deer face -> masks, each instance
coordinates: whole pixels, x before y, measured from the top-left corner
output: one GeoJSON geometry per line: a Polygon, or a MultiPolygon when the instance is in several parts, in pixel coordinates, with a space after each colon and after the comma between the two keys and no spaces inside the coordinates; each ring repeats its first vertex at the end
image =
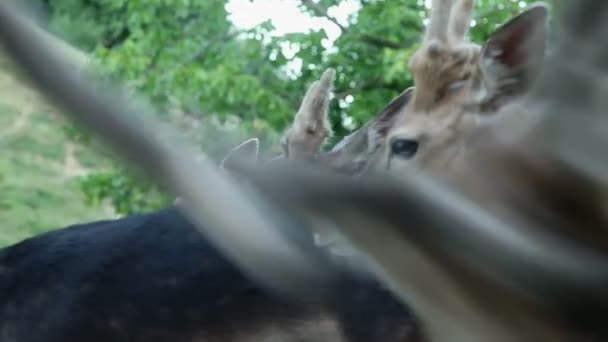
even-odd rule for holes
{"type": "Polygon", "coordinates": [[[387,132],[381,150],[374,167],[399,173],[411,169],[421,168],[432,171],[443,171],[462,161],[458,156],[465,150],[473,133],[515,99],[525,94],[537,75],[544,54],[545,27],[548,13],[546,6],[534,6],[511,20],[500,28],[481,46],[464,41],[474,2],[465,0],[453,5],[450,1],[435,0],[433,4],[433,12],[423,45],[412,57],[409,64],[415,80],[415,87],[410,100],[400,110],[393,124],[387,132]]]}

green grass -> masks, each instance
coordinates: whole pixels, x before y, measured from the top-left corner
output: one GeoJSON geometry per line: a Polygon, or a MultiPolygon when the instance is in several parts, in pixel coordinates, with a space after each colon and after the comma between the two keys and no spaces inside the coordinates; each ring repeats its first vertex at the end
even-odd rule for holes
{"type": "MultiPolygon", "coordinates": [[[[110,213],[100,206],[92,207],[87,205],[83,194],[79,189],[77,176],[72,175],[66,165],[65,158],[68,144],[76,144],[66,136],[56,111],[44,101],[42,97],[20,80],[20,76],[13,70],[13,65],[0,54],[0,247],[10,244],[39,233],[77,223],[106,218],[110,213]]],[[[106,162],[96,152],[85,147],[76,145],[75,155],[82,166],[89,169],[103,168],[106,162]]]]}
{"type": "Polygon", "coordinates": [[[4,128],[10,126],[14,120],[16,115],[18,114],[17,110],[12,106],[11,105],[0,102],[0,128],[4,128]]]}

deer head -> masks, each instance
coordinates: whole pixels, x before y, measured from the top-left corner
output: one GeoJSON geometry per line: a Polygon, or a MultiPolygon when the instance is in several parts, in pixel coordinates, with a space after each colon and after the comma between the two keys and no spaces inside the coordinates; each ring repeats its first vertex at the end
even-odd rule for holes
{"type": "Polygon", "coordinates": [[[400,110],[393,125],[385,132],[381,155],[374,160],[374,167],[399,172],[412,168],[444,171],[456,162],[461,162],[457,156],[466,148],[469,136],[485,123],[485,119],[493,116],[502,108],[526,93],[540,70],[539,66],[545,54],[545,28],[547,24],[548,11],[545,5],[535,5],[517,16],[494,32],[482,46],[468,42],[466,38],[475,2],[471,0],[433,0],[430,21],[421,46],[410,59],[409,65],[415,81],[415,87],[410,100],[400,110]]]}
{"type": "Polygon", "coordinates": [[[323,154],[320,158],[323,163],[329,166],[333,169],[345,174],[354,176],[363,174],[374,161],[384,144],[384,140],[390,128],[394,125],[399,113],[409,102],[413,92],[413,88],[408,88],[395,98],[371,120],[354,132],[340,140],[328,153],[323,154]]]}

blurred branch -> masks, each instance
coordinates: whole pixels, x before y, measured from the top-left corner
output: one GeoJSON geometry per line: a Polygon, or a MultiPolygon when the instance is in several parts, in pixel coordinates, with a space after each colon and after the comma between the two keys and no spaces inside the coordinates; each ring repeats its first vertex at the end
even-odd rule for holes
{"type": "MultiPolygon", "coordinates": [[[[349,33],[348,28],[342,25],[336,18],[329,15],[326,9],[322,8],[319,4],[315,3],[311,0],[302,0],[301,4],[308,9],[313,12],[316,16],[325,18],[337,26],[338,26],[342,33],[342,34],[349,33]]],[[[379,48],[402,49],[407,48],[407,45],[381,38],[372,36],[368,34],[361,34],[357,35],[360,40],[364,42],[379,48]]]]}
{"type": "Polygon", "coordinates": [[[200,34],[195,28],[196,28],[195,24],[200,22],[200,15],[191,15],[186,19],[187,21],[186,25],[183,30],[179,39],[175,39],[172,43],[164,46],[158,46],[152,57],[148,66],[146,69],[147,71],[151,71],[155,70],[158,62],[163,51],[165,51],[174,47],[184,40],[191,38],[200,34]]]}
{"type": "MultiPolygon", "coordinates": [[[[224,35],[217,37],[213,40],[209,40],[199,49],[184,60],[176,64],[177,65],[173,68],[164,72],[160,78],[161,81],[167,78],[178,70],[190,64],[195,62],[205,56],[215,44],[220,43],[224,44],[238,36],[243,31],[234,31],[234,32],[224,35]]],[[[162,50],[166,49],[166,47],[159,49],[162,50]]]]}
{"type": "Polygon", "coordinates": [[[118,46],[124,42],[129,37],[131,32],[128,26],[124,26],[126,27],[121,28],[121,30],[111,37],[104,39],[102,43],[103,46],[108,49],[112,49],[118,46]]]}
{"type": "Polygon", "coordinates": [[[368,35],[364,34],[360,36],[360,39],[364,42],[377,47],[381,48],[400,49],[405,49],[409,47],[405,44],[403,44],[392,41],[386,39],[375,37],[368,35]]]}
{"type": "Polygon", "coordinates": [[[210,49],[212,47],[216,44],[220,43],[224,45],[228,42],[232,40],[244,31],[238,30],[234,31],[226,34],[222,36],[216,37],[216,39],[209,41],[202,47],[196,52],[189,57],[185,62],[186,64],[194,62],[201,59],[210,49]]]}
{"type": "Polygon", "coordinates": [[[340,29],[343,33],[347,31],[347,28],[341,24],[339,22],[337,19],[329,15],[326,9],[323,8],[318,4],[311,0],[301,0],[301,4],[311,11],[317,16],[323,17],[325,18],[340,28],[340,29]]]}

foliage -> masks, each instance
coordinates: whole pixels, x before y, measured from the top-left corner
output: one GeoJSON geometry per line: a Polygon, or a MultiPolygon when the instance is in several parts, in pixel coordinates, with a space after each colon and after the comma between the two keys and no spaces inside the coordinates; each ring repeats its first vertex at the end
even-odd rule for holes
{"type": "MultiPolygon", "coordinates": [[[[257,136],[263,139],[263,146],[271,146],[291,119],[307,86],[329,66],[337,69],[335,98],[331,106],[331,118],[338,139],[370,118],[395,96],[413,83],[406,63],[417,46],[423,26],[422,21],[428,14],[423,0],[360,0],[360,9],[344,23],[331,16],[331,10],[347,0],[297,0],[302,11],[312,16],[327,19],[340,29],[341,34],[330,49],[326,49],[328,36],[324,30],[277,35],[271,23],[266,22],[250,30],[238,30],[229,20],[225,0],[198,1],[190,0],[99,0],[94,2],[74,0],[45,1],[51,13],[51,27],[82,48],[92,52],[100,63],[101,72],[124,82],[148,98],[166,114],[164,119],[179,123],[185,119],[208,123],[215,120],[214,127],[223,129],[237,118],[239,137],[257,136]],[[293,70],[294,61],[301,61],[301,69],[293,70]]],[[[83,189],[92,201],[110,198],[119,213],[130,213],[155,208],[167,202],[165,196],[145,183],[133,180],[133,175],[117,165],[110,173],[94,175],[83,182],[83,189]]],[[[502,0],[479,0],[471,36],[474,41],[483,41],[496,27],[521,10],[526,1],[502,0]]],[[[229,147],[216,144],[218,135],[194,133],[200,144],[217,159],[229,147]]],[[[237,144],[236,139],[225,143],[237,144]]]]}
{"type": "Polygon", "coordinates": [[[140,178],[127,175],[119,170],[110,170],[112,171],[99,172],[85,178],[81,185],[83,189],[89,205],[94,204],[98,205],[100,200],[105,199],[109,199],[117,212],[122,213],[140,212],[146,210],[151,207],[160,207],[170,203],[170,199],[156,188],[140,180],[140,178]]]}

